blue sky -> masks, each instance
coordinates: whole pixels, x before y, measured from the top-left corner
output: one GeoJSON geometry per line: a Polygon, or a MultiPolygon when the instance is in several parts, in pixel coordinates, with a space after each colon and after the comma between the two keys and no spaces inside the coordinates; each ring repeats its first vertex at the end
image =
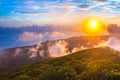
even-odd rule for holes
{"type": "Polygon", "coordinates": [[[80,17],[84,15],[85,16],[91,15],[95,15],[99,16],[104,19],[104,18],[110,20],[109,22],[119,23],[120,17],[120,0],[10,0],[0,0],[0,26],[11,27],[16,27],[25,25],[40,24],[38,25],[45,24],[55,24],[54,21],[58,20],[61,22],[57,23],[56,21],[56,24],[68,24],[72,21],[77,18],[80,19],[80,17]],[[112,20],[109,19],[113,18],[112,19],[112,20]]]}
{"type": "MultiPolygon", "coordinates": [[[[5,29],[0,28],[0,50],[3,49],[11,47],[15,47],[18,43],[26,45],[27,44],[35,43],[38,40],[42,38],[47,35],[47,37],[49,33],[46,33],[41,34],[41,32],[37,33],[36,34],[36,30],[35,30],[31,32],[27,30],[19,30],[19,29],[14,31],[13,29],[9,29],[8,27],[13,28],[26,26],[30,26],[34,24],[37,25],[53,24],[66,25],[72,25],[74,26],[81,23],[86,17],[93,16],[97,16],[101,18],[106,24],[116,24],[120,25],[120,0],[0,0],[0,27],[2,27],[5,29]],[[25,37],[29,38],[33,37],[35,39],[31,39],[34,41],[30,41],[30,43],[28,43],[29,41],[25,37]],[[36,37],[33,36],[38,36],[36,37]],[[28,42],[26,42],[27,40],[28,42]]],[[[59,32],[52,32],[54,33],[57,35],[64,37],[64,34],[59,32]]],[[[48,37],[46,38],[51,38],[49,37],[48,37]]],[[[52,37],[52,33],[51,34],[52,37]]]]}

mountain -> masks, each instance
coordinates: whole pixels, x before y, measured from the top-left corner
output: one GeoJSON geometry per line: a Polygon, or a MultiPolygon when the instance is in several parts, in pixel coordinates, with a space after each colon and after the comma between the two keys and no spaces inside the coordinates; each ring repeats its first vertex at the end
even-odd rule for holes
{"type": "Polygon", "coordinates": [[[23,65],[30,64],[35,62],[44,60],[48,58],[54,57],[58,57],[62,56],[79,51],[84,49],[91,48],[98,44],[102,41],[107,41],[110,36],[99,36],[93,37],[96,39],[94,40],[92,36],[92,38],[87,36],[80,36],[78,37],[73,37],[65,39],[56,40],[52,41],[48,41],[41,43],[35,44],[35,45],[19,47],[7,49],[0,51],[0,71],[6,71],[15,69],[23,65]]]}
{"type": "Polygon", "coordinates": [[[100,47],[98,48],[93,48],[84,50],[77,52],[73,53],[75,54],[70,54],[66,56],[56,58],[48,59],[45,60],[41,62],[37,62],[33,64],[27,65],[20,68],[19,69],[4,73],[0,73],[0,80],[120,80],[120,52],[116,51],[115,50],[108,47],[100,47]]]}

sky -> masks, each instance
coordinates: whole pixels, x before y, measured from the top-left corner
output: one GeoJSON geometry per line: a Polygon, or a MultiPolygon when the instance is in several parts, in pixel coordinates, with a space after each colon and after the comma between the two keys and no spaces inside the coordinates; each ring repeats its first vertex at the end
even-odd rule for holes
{"type": "Polygon", "coordinates": [[[70,24],[70,23],[74,25],[76,21],[81,22],[81,20],[88,16],[98,16],[104,20],[107,22],[105,23],[116,23],[118,24],[120,20],[120,0],[0,0],[0,26],[7,27],[21,27],[21,26],[37,24],[39,25],[46,24],[70,24]]]}
{"type": "MultiPolygon", "coordinates": [[[[65,33],[57,31],[52,31],[54,32],[48,31],[41,31],[36,29],[28,28],[24,29],[23,26],[40,25],[46,25],[50,24],[55,25],[70,25],[75,27],[79,24],[80,25],[85,18],[92,16],[96,16],[100,18],[106,25],[111,24],[115,24],[120,25],[120,0],[0,0],[0,50],[8,48],[15,47],[18,45],[23,46],[27,45],[34,44],[37,42],[44,41],[48,39],[56,39],[63,38],[67,37],[71,35],[76,35],[76,31],[75,33],[65,33]]],[[[118,33],[120,30],[120,29],[117,29],[118,33]]]]}

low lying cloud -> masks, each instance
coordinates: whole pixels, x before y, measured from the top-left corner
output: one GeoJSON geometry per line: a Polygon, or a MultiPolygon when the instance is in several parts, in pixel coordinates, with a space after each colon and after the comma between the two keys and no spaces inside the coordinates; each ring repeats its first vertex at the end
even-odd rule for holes
{"type": "Polygon", "coordinates": [[[101,42],[97,45],[94,45],[94,47],[98,47],[107,46],[116,50],[120,51],[120,39],[118,39],[115,37],[111,37],[106,41],[101,42]]]}
{"type": "MultiPolygon", "coordinates": [[[[39,43],[36,45],[36,47],[29,48],[29,50],[28,54],[30,54],[29,58],[33,58],[37,56],[38,50],[42,45],[39,43]]],[[[39,52],[40,57],[41,55],[44,56],[42,54],[44,53],[40,51],[39,52]]]]}
{"type": "Polygon", "coordinates": [[[58,38],[66,36],[65,34],[58,32],[53,32],[52,34],[51,32],[51,37],[54,38],[58,38]]]}
{"type": "Polygon", "coordinates": [[[18,41],[25,42],[30,42],[42,39],[43,35],[41,33],[39,34],[32,32],[26,32],[22,33],[23,34],[19,37],[18,41]]]}
{"type": "Polygon", "coordinates": [[[55,32],[47,32],[42,34],[42,33],[29,32],[25,32],[20,35],[18,39],[18,41],[27,43],[31,42],[35,42],[36,41],[41,42],[47,40],[52,40],[64,38],[67,36],[63,33],[54,31],[55,32]]]}
{"type": "Polygon", "coordinates": [[[33,58],[38,57],[38,55],[42,57],[46,56],[45,55],[45,53],[44,49],[39,50],[41,49],[39,48],[42,48],[42,45],[43,44],[39,43],[35,45],[30,47],[22,48],[16,48],[15,51],[14,56],[13,54],[14,57],[24,54],[24,52],[29,51],[25,54],[29,55],[29,58],[33,58]]]}
{"type": "Polygon", "coordinates": [[[70,53],[67,47],[67,41],[66,43],[63,39],[61,42],[61,40],[57,42],[53,45],[48,48],[49,54],[50,52],[51,57],[58,57],[63,56],[69,54],[70,54],[70,53]]]}
{"type": "Polygon", "coordinates": [[[94,45],[92,46],[94,47],[89,47],[82,45],[77,47],[77,44],[76,47],[72,47],[74,48],[70,51],[68,47],[68,43],[63,40],[62,42],[61,40],[56,42],[56,43],[51,46],[49,46],[48,50],[52,58],[53,57],[58,57],[66,55],[77,52],[83,50],[93,48],[102,47],[106,47],[107,46],[114,49],[118,51],[120,51],[120,40],[114,37],[110,37],[107,41],[105,40],[101,40],[98,44],[94,45]]]}
{"type": "Polygon", "coordinates": [[[109,39],[107,43],[108,46],[119,51],[120,51],[120,40],[115,38],[116,37],[113,37],[109,39]]]}
{"type": "Polygon", "coordinates": [[[21,48],[16,48],[15,53],[13,56],[17,56],[22,50],[21,48]]]}
{"type": "Polygon", "coordinates": [[[82,50],[89,49],[87,47],[81,46],[79,47],[75,47],[72,49],[72,53],[77,52],[82,50]]]}

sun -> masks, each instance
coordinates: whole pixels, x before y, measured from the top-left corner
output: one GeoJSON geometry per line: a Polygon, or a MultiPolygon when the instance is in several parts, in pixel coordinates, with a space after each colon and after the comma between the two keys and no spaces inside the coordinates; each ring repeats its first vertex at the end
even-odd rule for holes
{"type": "Polygon", "coordinates": [[[91,20],[89,24],[90,27],[94,29],[97,28],[98,24],[96,20],[91,20]]]}
{"type": "Polygon", "coordinates": [[[85,34],[90,35],[95,35],[102,34],[105,30],[104,23],[102,22],[103,21],[96,17],[90,17],[86,19],[85,19],[82,26],[82,30],[85,34]]]}

